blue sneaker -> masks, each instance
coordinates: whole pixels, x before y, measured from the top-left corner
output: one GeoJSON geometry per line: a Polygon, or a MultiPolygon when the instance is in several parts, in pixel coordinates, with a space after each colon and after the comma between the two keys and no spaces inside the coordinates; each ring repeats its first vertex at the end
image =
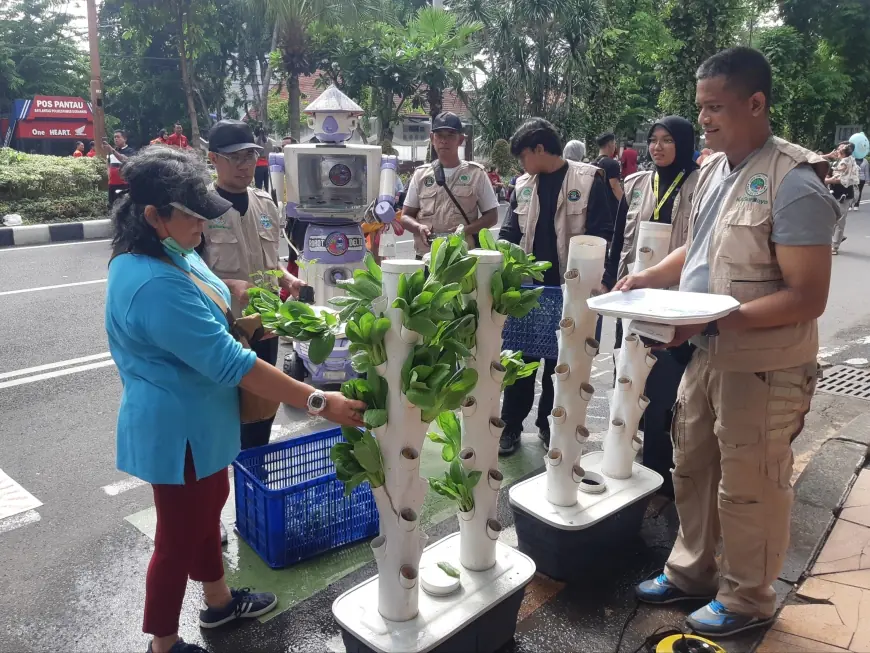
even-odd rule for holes
{"type": "Polygon", "coordinates": [[[713,597],[709,595],[699,596],[686,593],[671,582],[664,573],[653,579],[643,582],[636,586],[635,590],[637,598],[643,602],[653,604],[668,604],[682,601],[699,600],[706,600],[713,597]]]}
{"type": "MultiPolygon", "coordinates": [[[[171,648],[170,647],[169,653],[208,653],[207,650],[194,644],[185,643],[183,639],[179,638],[171,648]]],[[[153,653],[152,644],[150,642],[146,653],[153,653]]]]}
{"type": "Polygon", "coordinates": [[[273,593],[252,593],[248,587],[240,589],[231,589],[232,599],[228,605],[223,608],[210,608],[204,605],[200,612],[199,623],[201,628],[215,628],[237,619],[254,618],[267,613],[274,609],[279,601],[273,593]]]}
{"type": "Polygon", "coordinates": [[[688,616],[686,622],[691,630],[701,635],[718,636],[729,636],[753,628],[773,623],[773,617],[763,618],[739,614],[728,609],[716,599],[695,611],[688,616]]]}

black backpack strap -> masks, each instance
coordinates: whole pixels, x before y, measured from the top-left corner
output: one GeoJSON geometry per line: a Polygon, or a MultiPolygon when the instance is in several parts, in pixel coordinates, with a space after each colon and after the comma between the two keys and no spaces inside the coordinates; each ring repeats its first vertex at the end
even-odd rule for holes
{"type": "Polygon", "coordinates": [[[445,189],[451,201],[459,211],[465,221],[466,225],[470,225],[470,221],[466,213],[453,194],[449,186],[446,182],[446,178],[441,161],[436,161],[433,165],[433,170],[436,184],[445,189]]]}

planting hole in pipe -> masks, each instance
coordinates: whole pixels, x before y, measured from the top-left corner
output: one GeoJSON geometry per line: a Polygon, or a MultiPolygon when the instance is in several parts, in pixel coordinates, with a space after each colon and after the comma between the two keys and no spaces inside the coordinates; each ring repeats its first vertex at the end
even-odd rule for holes
{"type": "Polygon", "coordinates": [[[488,473],[488,477],[487,478],[489,487],[493,490],[497,491],[500,487],[503,481],[503,474],[499,470],[495,469],[491,469],[488,473]]]}
{"type": "Polygon", "coordinates": [[[573,318],[568,317],[562,319],[559,324],[560,329],[563,335],[567,336],[572,334],[575,327],[575,323],[573,318]]]}
{"type": "Polygon", "coordinates": [[[598,494],[604,492],[606,489],[606,484],[604,479],[601,475],[594,472],[585,471],[584,475],[581,479],[579,485],[579,489],[585,493],[594,494],[598,494]]]}
{"type": "Polygon", "coordinates": [[[564,278],[566,282],[578,280],[580,276],[579,270],[575,269],[571,269],[566,271],[564,278]]]}
{"type": "Polygon", "coordinates": [[[555,406],[551,412],[551,415],[555,424],[563,424],[567,416],[567,412],[564,408],[560,406],[555,406]]]}
{"type": "Polygon", "coordinates": [[[566,363],[561,363],[554,368],[554,372],[558,380],[564,381],[569,377],[570,371],[569,365],[566,363]]]}
{"type": "Polygon", "coordinates": [[[643,446],[643,440],[637,435],[633,436],[631,444],[632,448],[635,452],[639,451],[643,446]]]}
{"type": "Polygon", "coordinates": [[[633,344],[638,342],[638,336],[633,333],[628,335],[624,338],[625,343],[629,344],[633,344]]]}
{"type": "Polygon", "coordinates": [[[588,356],[593,356],[597,355],[600,345],[599,341],[594,338],[590,337],[585,339],[585,350],[588,356]]]}
{"type": "Polygon", "coordinates": [[[469,396],[461,403],[461,411],[464,416],[469,417],[474,414],[476,407],[476,400],[474,396],[469,396]]]}
{"type": "Polygon", "coordinates": [[[495,437],[500,437],[506,425],[504,421],[500,418],[496,417],[492,417],[489,421],[491,434],[495,437]]]}
{"type": "Polygon", "coordinates": [[[631,382],[630,378],[626,377],[621,377],[617,380],[618,388],[619,390],[626,391],[631,387],[631,382]]]}
{"type": "Polygon", "coordinates": [[[400,585],[405,589],[411,589],[416,585],[418,573],[416,568],[410,565],[403,565],[400,569],[400,585]]]}
{"type": "Polygon", "coordinates": [[[500,522],[495,519],[488,519],[486,523],[486,529],[488,537],[493,541],[497,540],[502,530],[502,526],[500,522]]]}
{"type": "Polygon", "coordinates": [[[586,473],[582,466],[578,463],[575,463],[572,467],[572,478],[576,483],[580,483],[584,477],[586,473]]]}
{"type": "Polygon", "coordinates": [[[575,432],[575,438],[580,445],[585,444],[590,436],[588,429],[582,425],[578,425],[575,432]]]}
{"type": "Polygon", "coordinates": [[[557,449],[552,449],[547,452],[546,460],[549,465],[554,467],[559,465],[562,460],[562,455],[561,450],[557,449]]]}
{"type": "Polygon", "coordinates": [[[491,362],[491,375],[494,381],[500,385],[506,373],[506,368],[499,362],[491,362]]]}
{"type": "Polygon", "coordinates": [[[581,384],[579,392],[582,401],[587,402],[590,400],[594,393],[594,388],[589,382],[585,382],[581,384]]]}
{"type": "Polygon", "coordinates": [[[419,458],[419,453],[416,449],[409,447],[404,447],[400,452],[402,459],[404,465],[406,469],[412,468],[416,463],[419,458]]]}
{"type": "Polygon", "coordinates": [[[621,433],[624,428],[625,424],[623,420],[619,418],[615,418],[617,419],[612,420],[611,424],[618,433],[621,433]]]}
{"type": "Polygon", "coordinates": [[[473,469],[476,458],[474,450],[470,447],[466,447],[459,452],[459,458],[462,465],[465,469],[473,469]]]}
{"type": "Polygon", "coordinates": [[[400,523],[402,527],[406,532],[410,532],[416,527],[417,521],[417,514],[412,508],[405,508],[400,511],[400,523]]]}
{"type": "Polygon", "coordinates": [[[638,402],[642,412],[649,406],[650,400],[646,395],[640,394],[638,402]]]}
{"type": "Polygon", "coordinates": [[[657,358],[653,355],[650,353],[648,353],[645,359],[645,364],[646,362],[647,367],[651,369],[656,363],[657,362],[657,358]]]}
{"type": "Polygon", "coordinates": [[[652,258],[653,252],[651,248],[646,246],[639,248],[638,259],[642,261],[647,261],[652,258]]]}
{"type": "Polygon", "coordinates": [[[383,559],[386,553],[386,537],[382,535],[378,535],[371,541],[370,546],[373,552],[374,557],[379,560],[383,559]]]}

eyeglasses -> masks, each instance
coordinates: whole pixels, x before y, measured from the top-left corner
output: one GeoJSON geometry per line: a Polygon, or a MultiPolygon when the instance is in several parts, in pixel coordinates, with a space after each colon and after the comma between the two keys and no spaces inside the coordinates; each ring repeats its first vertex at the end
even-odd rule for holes
{"type": "Polygon", "coordinates": [[[254,149],[248,149],[231,154],[215,153],[219,156],[227,160],[235,166],[239,166],[255,162],[259,157],[258,151],[254,149]]]}

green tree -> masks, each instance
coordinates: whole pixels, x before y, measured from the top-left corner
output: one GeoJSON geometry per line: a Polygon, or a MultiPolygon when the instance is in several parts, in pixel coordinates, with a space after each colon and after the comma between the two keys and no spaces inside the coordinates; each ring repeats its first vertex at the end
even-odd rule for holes
{"type": "Polygon", "coordinates": [[[32,97],[37,94],[88,97],[88,64],[84,54],[78,45],[82,37],[72,29],[73,17],[65,11],[56,9],[57,3],[50,0],[15,0],[0,4],[0,112],[9,111],[13,99],[32,97]]]}

